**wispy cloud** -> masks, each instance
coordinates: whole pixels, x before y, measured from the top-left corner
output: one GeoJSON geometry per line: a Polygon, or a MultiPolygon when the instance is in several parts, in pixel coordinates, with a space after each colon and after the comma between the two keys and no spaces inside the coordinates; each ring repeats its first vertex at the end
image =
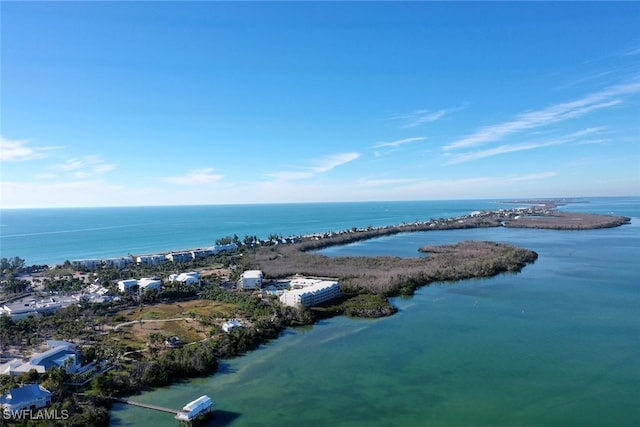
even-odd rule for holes
{"type": "Polygon", "coordinates": [[[41,147],[30,147],[30,140],[12,140],[6,139],[0,136],[0,161],[22,161],[39,159],[47,157],[47,151],[56,150],[64,147],[53,146],[41,147]]]}
{"type": "Polygon", "coordinates": [[[594,111],[612,107],[622,103],[622,97],[640,92],[640,77],[629,82],[609,87],[605,89],[585,96],[579,99],[569,102],[552,105],[543,109],[520,114],[510,121],[482,128],[475,132],[444,147],[445,151],[467,148],[497,141],[509,135],[526,130],[538,128],[573,118],[579,117],[594,111]]]}
{"type": "Polygon", "coordinates": [[[215,169],[209,168],[202,168],[193,170],[183,175],[177,176],[166,177],[162,180],[166,182],[181,185],[195,186],[204,185],[209,185],[217,182],[222,179],[222,175],[213,173],[215,169]]]}
{"type": "Polygon", "coordinates": [[[38,177],[48,179],[63,178],[80,179],[94,178],[97,176],[105,174],[117,168],[117,164],[105,163],[99,156],[93,155],[89,155],[78,158],[71,158],[63,163],[51,166],[47,171],[38,177]]]}
{"type": "Polygon", "coordinates": [[[509,153],[529,150],[556,145],[566,144],[575,141],[579,138],[601,131],[604,128],[589,128],[576,132],[561,137],[540,142],[532,142],[516,144],[507,144],[488,149],[461,153],[454,156],[447,164],[456,164],[509,153]]]}
{"type": "Polygon", "coordinates": [[[424,109],[416,110],[407,114],[396,116],[392,118],[401,122],[400,128],[411,128],[419,126],[423,124],[438,121],[448,114],[457,110],[455,109],[442,109],[435,111],[424,109]]]}
{"type": "Polygon", "coordinates": [[[630,48],[622,52],[622,56],[633,56],[640,55],[640,46],[636,46],[631,48],[630,48]]]}
{"type": "Polygon", "coordinates": [[[337,167],[355,160],[359,158],[361,154],[354,152],[348,152],[344,153],[338,153],[327,156],[311,161],[308,166],[302,166],[302,167],[287,171],[279,171],[268,175],[277,180],[286,181],[296,180],[310,178],[318,174],[325,173],[337,167]]]}
{"type": "Polygon", "coordinates": [[[417,141],[422,141],[426,139],[425,137],[409,137],[411,138],[407,138],[394,141],[390,142],[385,142],[379,143],[374,145],[373,148],[394,147],[396,147],[405,144],[417,141]]]}

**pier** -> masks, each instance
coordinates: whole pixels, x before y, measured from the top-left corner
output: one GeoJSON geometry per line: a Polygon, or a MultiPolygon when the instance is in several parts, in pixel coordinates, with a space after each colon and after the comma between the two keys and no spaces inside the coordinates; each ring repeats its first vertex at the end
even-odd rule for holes
{"type": "Polygon", "coordinates": [[[119,398],[112,397],[111,399],[116,402],[131,405],[163,412],[170,413],[176,416],[180,411],[175,409],[164,407],[157,405],[149,404],[135,401],[127,399],[119,398]]]}

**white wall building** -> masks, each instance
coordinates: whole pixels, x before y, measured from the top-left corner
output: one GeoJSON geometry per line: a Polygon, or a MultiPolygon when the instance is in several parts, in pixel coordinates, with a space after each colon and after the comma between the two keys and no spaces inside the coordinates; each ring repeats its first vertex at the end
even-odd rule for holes
{"type": "Polygon", "coordinates": [[[340,295],[340,287],[337,281],[316,280],[314,284],[309,285],[305,287],[284,292],[280,297],[280,301],[284,304],[290,306],[296,306],[300,304],[306,306],[314,306],[334,298],[340,295]]]}
{"type": "Polygon", "coordinates": [[[161,264],[167,260],[165,256],[166,255],[162,255],[156,254],[158,255],[148,255],[138,256],[136,260],[137,264],[145,264],[149,265],[154,266],[161,264]]]}
{"type": "Polygon", "coordinates": [[[231,251],[237,249],[237,244],[233,243],[227,243],[229,244],[219,245],[215,245],[208,248],[207,248],[212,254],[216,254],[225,251],[231,251]]]}
{"type": "Polygon", "coordinates": [[[262,286],[263,276],[262,271],[258,270],[248,270],[243,272],[240,279],[239,284],[240,289],[246,290],[249,289],[258,289],[262,286]]]}
{"type": "Polygon", "coordinates": [[[172,262],[187,262],[193,260],[193,256],[192,256],[191,252],[174,252],[166,255],[165,256],[166,259],[172,262]]]}
{"type": "Polygon", "coordinates": [[[291,280],[290,279],[289,285],[290,289],[294,290],[297,289],[301,289],[315,285],[322,281],[322,280],[318,279],[302,277],[297,277],[291,280]]]}
{"type": "Polygon", "coordinates": [[[172,274],[169,276],[169,280],[173,282],[177,282],[182,283],[188,285],[196,285],[200,283],[200,274],[197,272],[186,272],[188,273],[172,274]]]}
{"type": "Polygon", "coordinates": [[[71,261],[71,265],[77,268],[80,268],[95,269],[101,265],[103,260],[99,259],[82,259],[80,260],[75,260],[71,261]]]}
{"type": "Polygon", "coordinates": [[[135,279],[125,279],[127,280],[122,280],[118,281],[118,289],[125,294],[131,295],[133,294],[137,294],[139,289],[138,281],[135,279]]]}
{"type": "Polygon", "coordinates": [[[162,284],[161,280],[154,278],[140,278],[142,279],[138,280],[139,292],[145,292],[154,289],[158,291],[162,290],[161,289],[162,284]]]}

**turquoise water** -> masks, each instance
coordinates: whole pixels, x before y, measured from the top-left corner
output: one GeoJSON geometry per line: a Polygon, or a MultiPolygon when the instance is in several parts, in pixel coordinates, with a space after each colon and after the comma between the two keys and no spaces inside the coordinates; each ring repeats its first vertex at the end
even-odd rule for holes
{"type": "Polygon", "coordinates": [[[22,257],[28,265],[62,263],[66,260],[134,255],[210,246],[219,238],[236,234],[241,239],[246,235],[256,235],[260,238],[267,238],[271,233],[286,236],[348,229],[358,227],[388,225],[440,217],[458,216],[477,210],[514,206],[488,200],[478,201],[427,201],[405,202],[338,203],[193,206],[132,207],[55,209],[0,209],[0,257],[22,257]]]}
{"type": "MultiPolygon", "coordinates": [[[[353,320],[341,317],[323,321],[310,328],[286,331],[280,338],[243,357],[223,362],[219,374],[136,395],[137,400],[177,408],[201,395],[208,394],[217,402],[217,417],[211,425],[256,426],[635,426],[640,425],[640,272],[637,267],[640,256],[640,198],[590,200],[589,206],[575,205],[567,209],[631,215],[633,224],[613,229],[574,232],[538,230],[482,229],[419,233],[385,237],[325,251],[326,255],[361,255],[385,253],[411,257],[418,246],[476,239],[509,242],[538,251],[539,259],[520,273],[422,288],[414,297],[392,301],[401,309],[397,315],[380,320],[353,320]]],[[[171,415],[117,404],[112,413],[112,426],[176,426],[171,415]]]]}

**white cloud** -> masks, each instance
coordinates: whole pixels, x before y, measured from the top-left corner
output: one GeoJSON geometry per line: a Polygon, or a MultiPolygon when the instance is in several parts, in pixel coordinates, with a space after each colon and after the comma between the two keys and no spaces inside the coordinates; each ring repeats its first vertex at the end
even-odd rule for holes
{"type": "Polygon", "coordinates": [[[310,178],[318,174],[325,173],[337,167],[355,160],[360,157],[360,153],[350,152],[338,153],[327,156],[311,161],[309,165],[298,168],[294,170],[284,171],[279,171],[268,175],[279,181],[292,181],[310,178]]]}
{"type": "Polygon", "coordinates": [[[621,97],[640,92],[640,79],[637,78],[629,82],[613,86],[588,95],[574,101],[552,105],[543,109],[519,114],[515,119],[502,123],[482,128],[475,132],[444,147],[445,151],[460,149],[481,145],[499,140],[508,135],[522,131],[542,127],[569,119],[579,117],[588,113],[618,105],[622,102],[621,97]]]}
{"type": "Polygon", "coordinates": [[[56,150],[63,147],[52,146],[44,147],[32,147],[28,146],[31,141],[25,140],[9,140],[0,136],[0,161],[21,161],[39,159],[47,156],[46,151],[56,150]]]}
{"type": "Polygon", "coordinates": [[[202,168],[193,170],[184,175],[163,178],[165,182],[181,185],[197,186],[198,185],[209,185],[217,182],[222,179],[222,175],[218,174],[214,174],[212,168],[202,168]]]}
{"type": "Polygon", "coordinates": [[[60,164],[54,165],[48,169],[50,170],[44,173],[39,176],[40,178],[51,179],[59,177],[76,179],[81,180],[105,174],[117,168],[118,165],[106,163],[98,156],[94,155],[88,155],[80,158],[72,158],[60,164]]]}
{"type": "Polygon", "coordinates": [[[454,111],[454,109],[442,109],[437,111],[433,111],[422,109],[420,110],[416,110],[410,113],[403,115],[393,117],[394,119],[402,121],[401,128],[411,128],[416,127],[425,123],[434,122],[441,119],[446,115],[454,111]]]}
{"type": "Polygon", "coordinates": [[[562,137],[540,142],[533,142],[517,144],[507,144],[498,146],[493,148],[462,153],[456,155],[446,164],[452,164],[461,163],[508,153],[535,149],[550,146],[564,144],[572,142],[581,137],[598,132],[604,128],[588,128],[562,137]]]}
{"type": "Polygon", "coordinates": [[[394,147],[395,147],[408,143],[417,141],[421,141],[427,139],[424,137],[411,137],[409,138],[401,139],[396,141],[379,143],[373,146],[373,148],[394,147]]]}

